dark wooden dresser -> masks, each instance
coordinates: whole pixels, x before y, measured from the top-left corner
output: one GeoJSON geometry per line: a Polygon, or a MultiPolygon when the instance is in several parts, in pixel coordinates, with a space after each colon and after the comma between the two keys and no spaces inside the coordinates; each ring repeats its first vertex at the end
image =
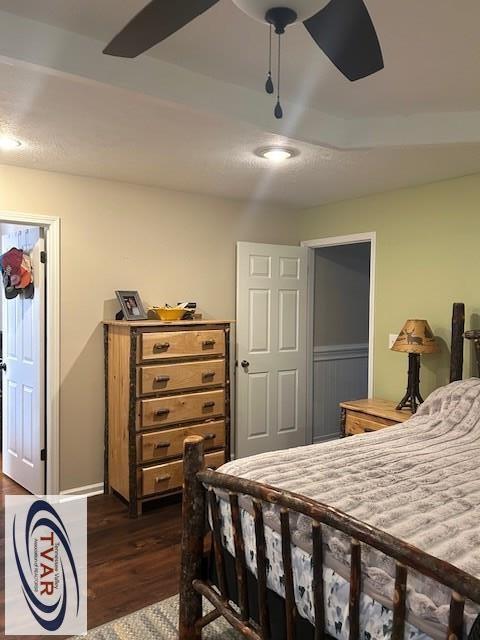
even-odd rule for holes
{"type": "Polygon", "coordinates": [[[206,460],[209,467],[216,468],[229,459],[230,443],[230,323],[226,321],[185,321],[171,322],[149,321],[110,321],[105,323],[106,408],[105,431],[105,492],[114,491],[128,502],[131,516],[141,515],[144,502],[181,492],[183,477],[183,440],[190,435],[201,435],[205,438],[206,460]]]}

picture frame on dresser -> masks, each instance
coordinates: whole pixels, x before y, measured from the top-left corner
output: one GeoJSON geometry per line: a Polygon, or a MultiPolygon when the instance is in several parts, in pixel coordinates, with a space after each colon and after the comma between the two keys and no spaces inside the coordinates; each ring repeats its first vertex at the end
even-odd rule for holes
{"type": "Polygon", "coordinates": [[[115,293],[121,308],[119,313],[121,317],[117,317],[118,320],[123,319],[131,321],[140,320],[147,320],[148,315],[144,307],[138,291],[134,290],[130,291],[116,290],[115,293]]]}
{"type": "Polygon", "coordinates": [[[105,492],[116,494],[129,505],[130,517],[141,515],[144,503],[181,493],[183,476],[183,440],[192,435],[200,435],[206,440],[207,461],[210,467],[217,468],[230,458],[230,321],[192,320],[165,322],[155,320],[135,321],[115,320],[104,322],[105,374],[105,492]]]}

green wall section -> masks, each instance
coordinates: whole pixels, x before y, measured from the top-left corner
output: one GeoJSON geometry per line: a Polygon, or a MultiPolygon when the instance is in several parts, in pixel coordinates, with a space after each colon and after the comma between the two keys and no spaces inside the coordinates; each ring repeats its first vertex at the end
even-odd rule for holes
{"type": "MultiPolygon", "coordinates": [[[[300,216],[301,236],[303,240],[372,231],[376,232],[375,331],[374,357],[375,396],[396,401],[403,396],[406,384],[407,355],[388,350],[388,335],[399,331],[407,318],[427,318],[440,344],[440,354],[422,356],[421,389],[424,397],[435,388],[448,382],[451,314],[452,302],[466,302],[466,328],[480,328],[480,271],[479,258],[480,236],[480,174],[414,188],[405,189],[319,207],[303,212],[300,216]]],[[[465,375],[477,375],[470,343],[465,346],[465,375]]]]}

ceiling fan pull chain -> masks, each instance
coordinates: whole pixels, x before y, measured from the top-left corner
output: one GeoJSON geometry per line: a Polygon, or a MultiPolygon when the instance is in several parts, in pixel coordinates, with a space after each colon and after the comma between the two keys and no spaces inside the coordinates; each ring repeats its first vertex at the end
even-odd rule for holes
{"type": "Polygon", "coordinates": [[[274,114],[277,119],[281,119],[283,116],[283,110],[280,101],[280,88],[281,66],[281,34],[278,34],[278,50],[277,73],[277,100],[276,105],[274,110],[274,114]]]}
{"type": "Polygon", "coordinates": [[[265,89],[268,94],[273,94],[274,90],[274,85],[273,85],[271,69],[272,67],[272,26],[270,23],[269,34],[269,56],[268,69],[267,78],[265,86],[265,89]]]}

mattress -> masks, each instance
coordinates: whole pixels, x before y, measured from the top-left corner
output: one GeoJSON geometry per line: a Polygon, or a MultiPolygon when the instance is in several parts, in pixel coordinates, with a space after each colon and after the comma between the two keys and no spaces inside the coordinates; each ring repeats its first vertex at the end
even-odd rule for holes
{"type": "MultiPolygon", "coordinates": [[[[480,578],[480,475],[477,470],[480,451],[480,379],[473,378],[437,389],[420,408],[416,415],[404,423],[381,431],[330,442],[278,452],[273,452],[227,463],[219,471],[293,491],[333,506],[365,522],[404,540],[480,578]]],[[[363,591],[361,608],[366,639],[388,637],[394,579],[393,561],[374,549],[363,547],[362,553],[363,591]],[[367,630],[365,620],[376,628],[367,630]]],[[[444,637],[451,591],[410,570],[407,591],[408,636],[418,638],[425,634],[430,637],[444,637]]],[[[328,632],[340,639],[346,637],[348,604],[349,541],[342,533],[325,527],[324,538],[326,571],[327,615],[333,623],[328,632]]],[[[314,622],[311,603],[311,522],[304,516],[292,513],[291,521],[296,600],[300,614],[314,622]]],[[[268,585],[283,596],[279,518],[276,507],[265,504],[264,514],[269,565],[268,585]]],[[[255,572],[255,550],[251,504],[246,497],[241,502],[243,527],[249,567],[255,572]]],[[[226,546],[233,555],[233,544],[228,502],[220,500],[226,546]]],[[[478,614],[480,607],[468,602],[466,609],[467,632],[478,614]]]]}

